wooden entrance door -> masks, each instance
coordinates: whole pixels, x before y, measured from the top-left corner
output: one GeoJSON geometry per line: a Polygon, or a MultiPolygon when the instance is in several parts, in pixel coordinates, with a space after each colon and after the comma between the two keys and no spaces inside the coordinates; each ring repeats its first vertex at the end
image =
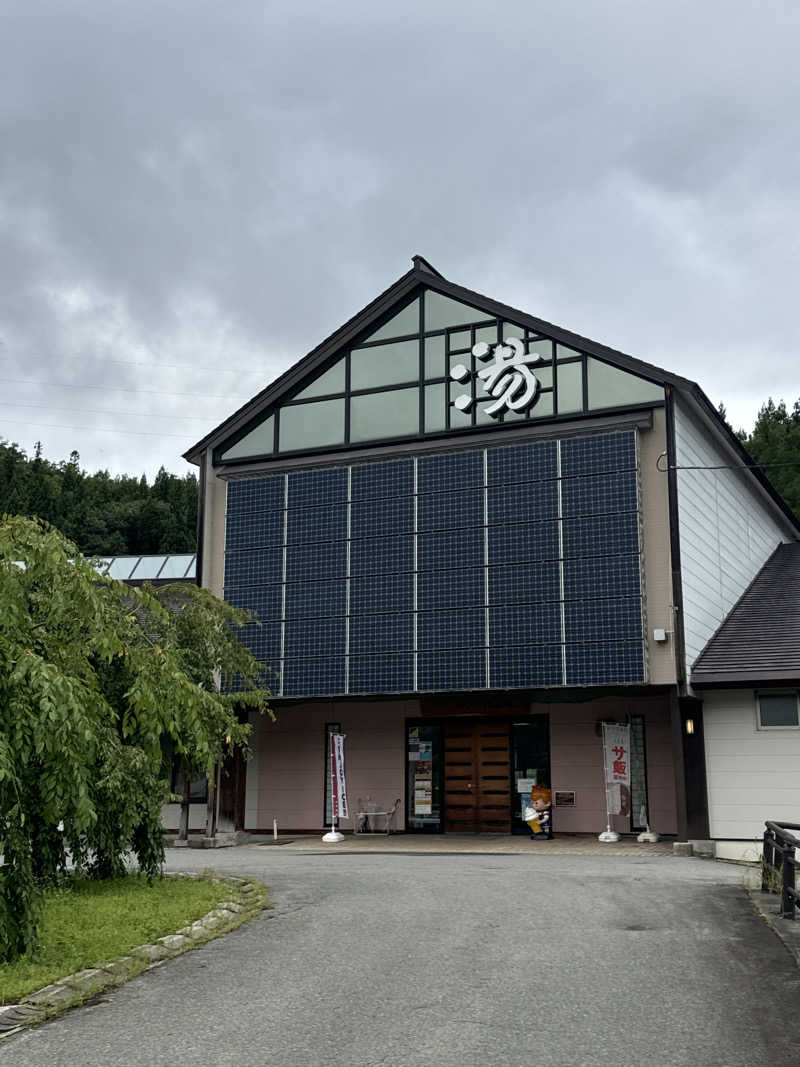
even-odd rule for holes
{"type": "Polygon", "coordinates": [[[483,832],[510,833],[510,770],[509,730],[508,723],[494,723],[448,724],[445,729],[444,748],[444,822],[446,832],[478,833],[483,832]]]}

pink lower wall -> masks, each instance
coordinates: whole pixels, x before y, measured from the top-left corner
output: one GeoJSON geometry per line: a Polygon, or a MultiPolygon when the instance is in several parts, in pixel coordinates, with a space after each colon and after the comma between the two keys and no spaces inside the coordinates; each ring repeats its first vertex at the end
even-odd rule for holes
{"type": "Polygon", "coordinates": [[[254,743],[258,751],[252,766],[257,767],[258,785],[255,826],[247,825],[248,829],[271,831],[273,817],[278,819],[279,828],[294,831],[320,829],[323,821],[325,722],[337,722],[347,736],[345,746],[348,796],[353,810],[359,797],[366,802],[368,798],[381,810],[389,810],[399,796],[402,803],[395,820],[396,829],[404,829],[404,801],[405,719],[420,716],[419,704],[414,701],[356,702],[337,701],[304,704],[278,709],[276,723],[261,720],[254,743]]]}
{"type": "MultiPolygon", "coordinates": [[[[551,778],[553,790],[575,791],[576,803],[573,809],[557,809],[554,813],[554,830],[566,832],[601,832],[605,827],[605,793],[603,779],[602,743],[595,730],[598,719],[623,719],[627,714],[644,716],[648,793],[651,825],[658,833],[677,834],[677,819],[668,702],[666,698],[624,698],[614,697],[577,704],[546,704],[532,706],[532,711],[550,713],[551,778]]],[[[629,832],[629,817],[612,818],[612,827],[621,832],[629,832]]]]}
{"type": "MultiPolygon", "coordinates": [[[[373,802],[381,809],[389,809],[400,796],[401,804],[394,826],[404,830],[405,782],[405,720],[421,716],[419,701],[350,702],[342,701],[309,703],[278,709],[276,723],[260,720],[253,741],[255,756],[248,768],[248,794],[254,793],[252,777],[257,779],[257,792],[246,822],[246,829],[271,833],[273,817],[282,831],[316,831],[322,827],[324,776],[324,723],[338,722],[347,736],[346,747],[348,793],[353,810],[359,797],[373,802]]],[[[609,698],[572,704],[531,704],[530,713],[549,713],[552,789],[576,792],[576,807],[555,810],[555,831],[594,833],[606,828],[601,742],[595,729],[598,719],[621,719],[627,714],[644,715],[651,826],[660,833],[676,834],[677,824],[668,699],[657,696],[645,698],[609,698]]],[[[616,819],[617,830],[628,832],[628,817],[616,819]]],[[[426,700],[426,711],[430,716],[434,701],[426,700]]]]}

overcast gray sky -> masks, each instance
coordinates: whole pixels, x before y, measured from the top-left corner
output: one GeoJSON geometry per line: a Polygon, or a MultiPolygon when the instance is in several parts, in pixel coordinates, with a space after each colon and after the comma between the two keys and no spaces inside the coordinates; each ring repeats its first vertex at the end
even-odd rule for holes
{"type": "Polygon", "coordinates": [[[800,220],[800,82],[797,59],[800,6],[795,1],[553,0],[299,3],[239,0],[234,3],[6,0],[0,7],[3,59],[0,88],[0,436],[31,451],[37,438],[54,461],[77,449],[86,468],[136,473],[188,469],[179,454],[403,273],[419,251],[449,279],[696,380],[736,423],[750,428],[763,399],[800,396],[797,296],[800,220]]]}

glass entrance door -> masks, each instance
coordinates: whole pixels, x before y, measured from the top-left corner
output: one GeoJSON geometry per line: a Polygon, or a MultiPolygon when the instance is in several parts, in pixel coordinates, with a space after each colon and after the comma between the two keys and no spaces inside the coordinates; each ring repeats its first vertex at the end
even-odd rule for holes
{"type": "Polygon", "coordinates": [[[533,715],[527,720],[512,723],[511,732],[513,778],[511,804],[511,833],[529,833],[529,829],[522,819],[522,804],[530,795],[530,789],[535,785],[551,788],[549,734],[549,718],[547,714],[533,715]]]}

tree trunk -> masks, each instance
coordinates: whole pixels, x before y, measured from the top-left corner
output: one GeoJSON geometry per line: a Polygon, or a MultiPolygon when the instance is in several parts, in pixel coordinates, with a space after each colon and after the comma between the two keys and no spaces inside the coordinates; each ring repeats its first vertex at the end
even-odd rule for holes
{"type": "Polygon", "coordinates": [[[214,837],[216,834],[217,813],[216,796],[216,787],[218,768],[216,763],[213,768],[212,773],[208,780],[208,795],[206,825],[206,837],[214,837]]]}
{"type": "Polygon", "coordinates": [[[190,804],[190,792],[191,784],[189,770],[186,761],[182,760],[183,784],[178,840],[184,841],[188,842],[190,804]]]}

